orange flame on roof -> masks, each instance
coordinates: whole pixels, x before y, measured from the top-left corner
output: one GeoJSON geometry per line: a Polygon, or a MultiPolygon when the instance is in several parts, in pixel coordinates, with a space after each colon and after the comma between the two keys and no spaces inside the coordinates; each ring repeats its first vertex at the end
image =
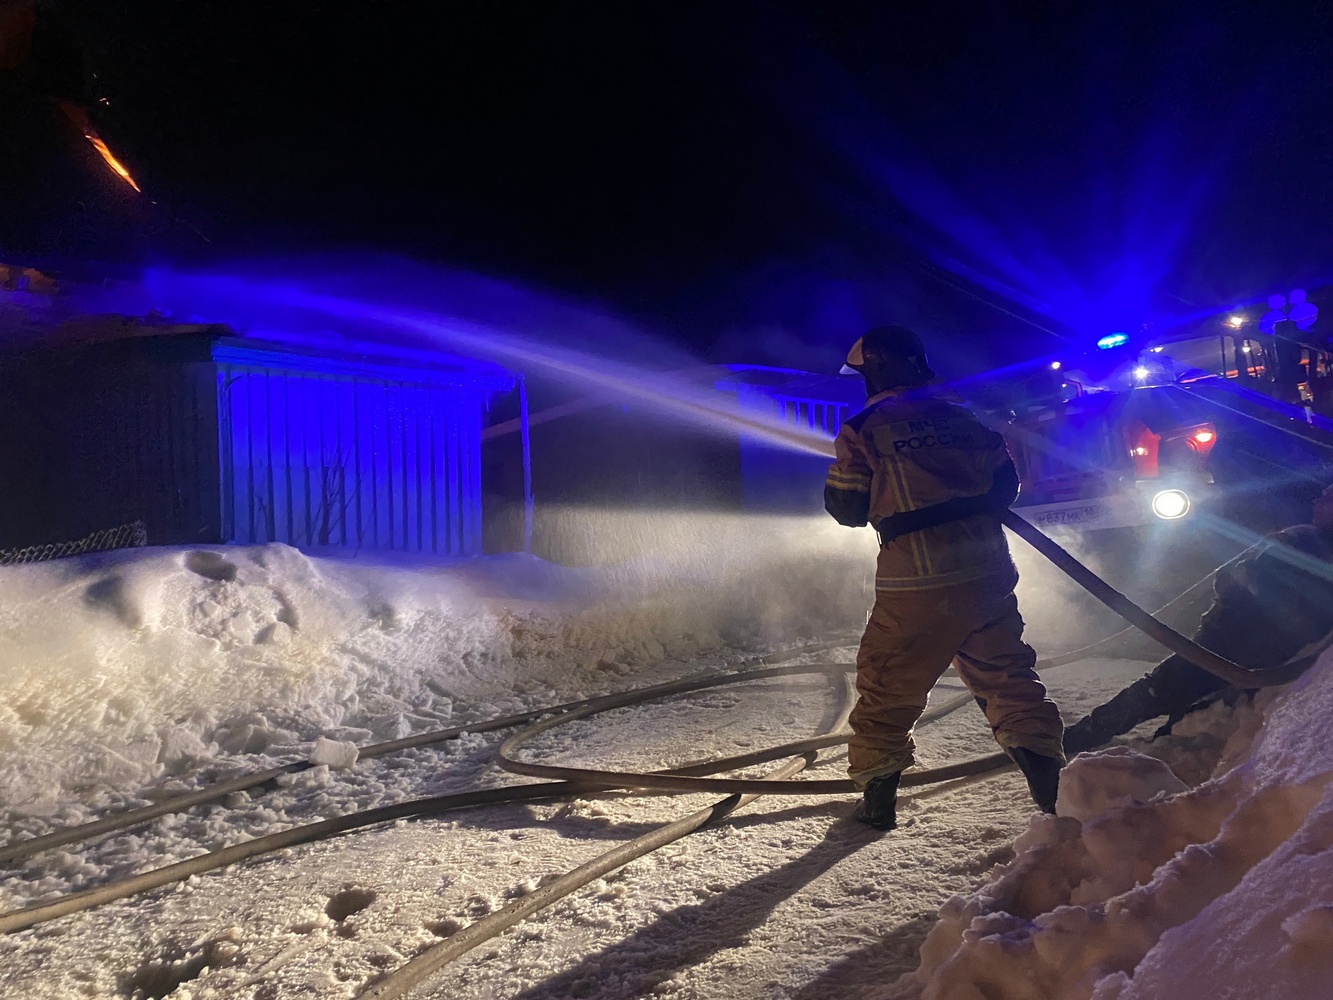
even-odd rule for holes
{"type": "Polygon", "coordinates": [[[127,169],[119,162],[106,145],[95,133],[85,132],[85,137],[92,145],[111,169],[136,191],[141,193],[141,190],[127,169]]]}

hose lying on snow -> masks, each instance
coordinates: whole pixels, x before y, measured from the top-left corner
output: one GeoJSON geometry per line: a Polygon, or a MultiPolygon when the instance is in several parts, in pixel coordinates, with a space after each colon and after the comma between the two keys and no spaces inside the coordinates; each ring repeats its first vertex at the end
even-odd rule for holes
{"type": "MultiPolygon", "coordinates": [[[[0,914],[0,933],[8,933],[137,894],[280,849],[329,838],[351,830],[410,817],[436,815],[463,808],[551,798],[608,790],[608,783],[542,782],[423,798],[358,812],[266,835],[167,866],[62,897],[51,902],[0,914]]],[[[853,666],[842,662],[772,667],[722,676],[694,677],[587,700],[559,719],[584,709],[586,714],[641,703],[660,697],[751,681],[816,673],[847,673],[853,666]]],[[[845,735],[826,735],[778,748],[688,765],[672,770],[687,782],[692,775],[730,771],[764,761],[811,752],[804,744],[833,745],[847,741],[845,735]]],[[[848,779],[829,781],[751,781],[725,790],[792,795],[845,793],[854,787],[848,779]]],[[[1003,767],[1010,761],[1001,754],[966,763],[968,769],[960,771],[960,764],[914,772],[904,777],[903,785],[936,783],[1003,767]]],[[[970,694],[955,697],[924,715],[922,722],[930,722],[972,699],[970,694]]],[[[619,787],[632,787],[646,776],[650,781],[662,775],[629,775],[633,780],[619,783],[619,787]]]]}
{"type": "MultiPolygon", "coordinates": [[[[587,786],[646,788],[679,792],[705,792],[771,794],[841,794],[856,791],[856,785],[849,779],[793,782],[773,779],[718,778],[696,776],[694,769],[652,773],[619,772],[533,763],[516,759],[511,755],[523,744],[549,729],[606,711],[609,706],[588,705],[570,712],[540,721],[509,737],[497,751],[496,761],[501,768],[513,773],[559,780],[570,780],[587,786]]],[[[927,770],[906,770],[899,783],[903,787],[946,781],[987,772],[1011,763],[1007,754],[999,753],[927,770]]],[[[848,733],[818,737],[758,752],[763,756],[751,756],[752,763],[848,742],[848,733]]],[[[940,713],[971,701],[973,695],[966,693],[953,697],[940,713]]]]}
{"type": "MultiPolygon", "coordinates": [[[[266,784],[286,774],[298,773],[314,766],[309,760],[298,760],[260,771],[248,773],[208,784],[203,788],[89,822],[0,846],[0,864],[12,863],[42,851],[88,839],[101,834],[127,829],[161,816],[183,811],[197,805],[221,799],[235,792],[266,784]]],[[[371,759],[408,749],[433,745],[457,739],[464,735],[490,732],[514,727],[553,713],[565,712],[586,705],[585,700],[560,705],[543,707],[487,720],[480,720],[449,728],[426,731],[399,739],[358,747],[358,760],[371,759]]],[[[763,656],[757,661],[766,664],[780,663],[808,654],[855,644],[855,638],[800,646],[763,656]]],[[[638,693],[645,697],[676,682],[638,689],[638,693]]]]}
{"type": "MultiPolygon", "coordinates": [[[[734,794],[692,814],[618,846],[583,864],[518,900],[466,927],[445,941],[439,942],[417,955],[359,996],[376,1000],[391,1000],[401,996],[446,965],[523,920],[596,879],[713,823],[758,797],[751,794],[734,794]]],[[[792,778],[814,760],[814,751],[806,751],[769,775],[773,781],[792,778]]],[[[844,726],[855,700],[855,689],[847,676],[842,705],[834,723],[823,736],[828,738],[844,726]]]]}

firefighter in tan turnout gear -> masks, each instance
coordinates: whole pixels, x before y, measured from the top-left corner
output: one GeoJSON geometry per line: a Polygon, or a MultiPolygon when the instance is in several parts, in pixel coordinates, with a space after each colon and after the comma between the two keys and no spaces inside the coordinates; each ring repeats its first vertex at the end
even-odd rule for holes
{"type": "Polygon", "coordinates": [[[1053,813],[1063,759],[1061,717],[1034,670],[1035,651],[1022,640],[1023,626],[1014,591],[1018,579],[998,517],[1017,498],[1018,477],[1001,435],[983,426],[971,412],[925,387],[934,378],[919,338],[907,328],[888,326],[869,330],[851,349],[846,364],[866,379],[867,407],[840,428],[825,488],[825,508],[843,526],[873,525],[880,538],[874,607],[857,654],[858,702],[850,718],[849,774],[864,794],[855,817],[881,829],[894,828],[899,774],[913,762],[912,728],[926,706],[929,691],[952,662],[983,710],[998,742],[1022,769],[1035,802],[1044,811],[1053,813]]]}

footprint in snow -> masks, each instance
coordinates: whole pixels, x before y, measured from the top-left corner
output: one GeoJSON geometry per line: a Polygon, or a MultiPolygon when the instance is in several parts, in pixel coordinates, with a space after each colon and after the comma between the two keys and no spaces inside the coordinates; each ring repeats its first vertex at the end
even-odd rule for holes
{"type": "Polygon", "coordinates": [[[219,582],[230,582],[236,579],[238,571],[237,566],[220,553],[204,550],[196,550],[186,554],[184,558],[185,568],[198,575],[219,582]]]}

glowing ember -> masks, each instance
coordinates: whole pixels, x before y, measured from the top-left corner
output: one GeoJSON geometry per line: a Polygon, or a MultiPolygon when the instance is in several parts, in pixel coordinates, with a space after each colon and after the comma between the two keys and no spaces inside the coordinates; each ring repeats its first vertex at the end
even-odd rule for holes
{"type": "Polygon", "coordinates": [[[137,192],[141,192],[140,188],[126,168],[119,162],[106,145],[98,136],[90,132],[85,132],[85,138],[90,142],[110,168],[137,192]]]}

